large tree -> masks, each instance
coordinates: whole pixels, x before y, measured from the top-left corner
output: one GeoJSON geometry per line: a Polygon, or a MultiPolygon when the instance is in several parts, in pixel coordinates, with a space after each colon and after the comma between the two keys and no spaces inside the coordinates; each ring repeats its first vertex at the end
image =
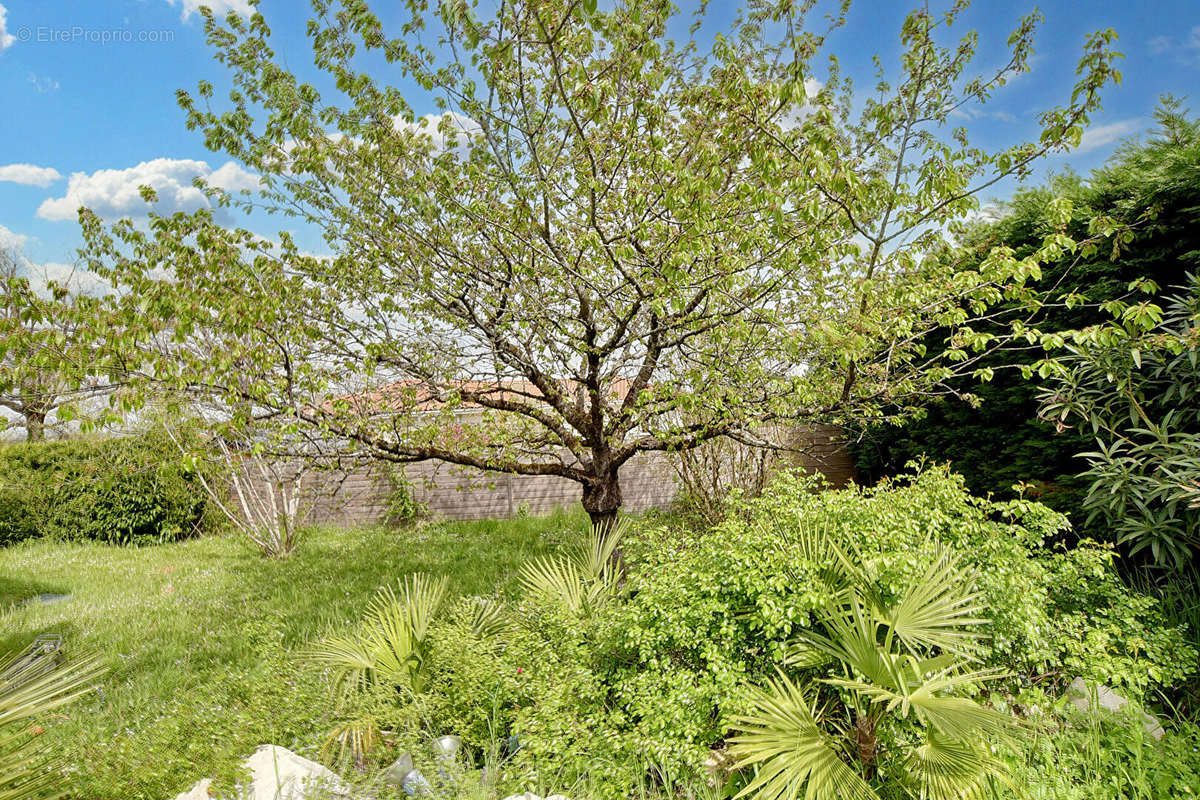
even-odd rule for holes
{"type": "Polygon", "coordinates": [[[207,143],[262,175],[262,191],[225,200],[284,214],[323,232],[330,256],[305,254],[287,234],[274,241],[219,225],[213,212],[152,218],[149,229],[81,214],[90,264],[120,288],[111,301],[124,314],[122,343],[142,348],[141,376],[162,386],[225,400],[234,420],[274,421],[282,439],[312,431],[396,462],[436,459],[486,470],[566,477],[581,483],[583,505],[596,521],[609,520],[622,504],[619,468],[637,453],[686,449],[721,435],[756,442],[772,424],[908,413],[1013,334],[979,337],[968,322],[1002,299],[1038,306],[1038,293],[1027,284],[1040,259],[1074,243],[1055,233],[1029,258],[1002,249],[969,270],[925,254],[945,247],[944,229],[977,207],[976,194],[1077,141],[1106,83],[1116,78],[1108,31],[1085,41],[1076,89],[1065,106],[1043,112],[1038,137],[992,153],[971,145],[952,119],[1027,69],[1037,19],[1021,19],[1010,39],[1011,59],[981,77],[967,73],[977,36],[942,43],[958,13],[913,12],[901,26],[902,57],[870,92],[856,91],[832,56],[818,69],[828,34],[843,18],[813,29],[814,2],[754,2],[705,49],[703,13],[678,41],[668,33],[688,26],[667,0],[621,0],[602,11],[586,0],[502,0],[482,19],[472,3],[408,1],[409,20],[390,34],[364,2],[316,0],[309,33],[315,63],[334,86],[323,93],[285,68],[263,15],[206,20],[209,39],[233,84],[223,102],[209,81],[178,99],[207,143]],[[952,345],[930,357],[921,342],[928,330],[950,325],[952,345]]]}
{"type": "Polygon", "coordinates": [[[92,334],[102,329],[98,301],[69,287],[29,280],[29,262],[18,252],[0,249],[0,407],[10,412],[0,423],[0,427],[23,428],[27,442],[44,440],[47,427],[68,421],[77,403],[109,392],[114,386],[107,378],[96,373],[91,357],[91,347],[85,343],[89,337],[80,327],[86,323],[92,334]]]}

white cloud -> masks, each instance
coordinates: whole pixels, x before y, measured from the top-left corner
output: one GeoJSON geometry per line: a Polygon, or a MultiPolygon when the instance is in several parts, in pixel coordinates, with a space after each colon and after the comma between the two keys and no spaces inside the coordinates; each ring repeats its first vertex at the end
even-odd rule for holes
{"type": "Polygon", "coordinates": [[[0,166],[0,182],[6,181],[45,188],[62,177],[58,171],[49,167],[42,167],[25,163],[18,163],[0,166]]]}
{"type": "Polygon", "coordinates": [[[809,78],[804,81],[805,96],[805,103],[801,105],[794,105],[780,121],[780,127],[786,130],[794,129],[802,124],[815,110],[814,106],[809,101],[816,97],[824,87],[823,83],[813,78],[809,78]]]}
{"type": "Polygon", "coordinates": [[[1104,125],[1088,128],[1083,134],[1079,143],[1071,152],[1075,154],[1087,153],[1114,143],[1138,132],[1143,129],[1143,122],[1141,118],[1133,118],[1104,125]]]}
{"type": "Polygon", "coordinates": [[[60,85],[56,80],[47,76],[40,76],[31,72],[28,77],[28,81],[40,95],[59,89],[60,85]]]}
{"type": "Polygon", "coordinates": [[[7,32],[7,9],[2,5],[0,5],[0,51],[4,50],[15,42],[15,37],[7,32]]]}
{"type": "Polygon", "coordinates": [[[199,160],[158,158],[126,169],[104,169],[90,174],[79,172],[71,174],[65,196],[45,200],[38,209],[38,217],[50,220],[73,220],[81,206],[86,206],[102,217],[144,216],[152,210],[165,214],[181,211],[190,212],[209,206],[207,196],[191,183],[197,177],[205,179],[212,185],[231,191],[257,188],[259,179],[232,161],[213,171],[207,162],[199,160]],[[151,186],[156,192],[159,200],[152,207],[141,198],[140,186],[151,186]]]}
{"type": "MultiPolygon", "coordinates": [[[[432,143],[432,155],[436,156],[447,149],[448,141],[452,136],[456,141],[456,145],[452,152],[460,158],[468,154],[472,138],[478,136],[482,130],[480,125],[468,116],[453,112],[446,112],[442,114],[427,114],[409,123],[402,114],[390,119],[394,129],[398,131],[407,131],[422,135],[432,143]],[[446,127],[443,133],[442,120],[446,120],[446,127]]],[[[285,158],[280,161],[280,168],[286,172],[291,172],[287,159],[291,157],[294,151],[303,144],[309,144],[289,138],[280,145],[285,158]]],[[[347,139],[339,130],[323,134],[326,142],[337,145],[347,139]]],[[[359,137],[351,137],[348,141],[349,145],[357,147],[363,143],[359,137]]],[[[330,162],[327,167],[334,168],[330,162]]]]}
{"type": "Polygon", "coordinates": [[[0,224],[0,250],[21,250],[30,237],[12,231],[0,224]]]}
{"type": "Polygon", "coordinates": [[[480,125],[470,117],[454,112],[447,112],[443,115],[428,114],[409,124],[401,117],[394,118],[393,122],[397,129],[407,128],[428,137],[434,145],[434,154],[439,153],[447,148],[448,141],[452,136],[456,141],[456,151],[464,151],[471,137],[478,135],[481,131],[480,125]]]}
{"type": "Polygon", "coordinates": [[[1200,25],[1195,25],[1180,41],[1170,35],[1160,35],[1145,42],[1151,55],[1158,56],[1166,54],[1172,54],[1176,63],[1183,66],[1192,67],[1200,67],[1200,25]]]}
{"type": "Polygon", "coordinates": [[[223,17],[231,10],[248,17],[252,11],[247,0],[166,0],[172,6],[181,5],[183,10],[182,17],[186,21],[192,14],[199,13],[201,7],[208,6],[216,17],[223,17]]]}
{"type": "Polygon", "coordinates": [[[964,106],[953,110],[947,115],[951,118],[971,120],[984,119],[992,119],[1007,123],[1015,122],[1017,118],[1015,115],[1008,112],[994,110],[990,111],[977,106],[964,106]]]}
{"type": "Polygon", "coordinates": [[[1152,55],[1159,55],[1172,49],[1173,45],[1173,41],[1171,37],[1166,35],[1162,35],[1151,39],[1147,42],[1148,47],[1152,55]]]}
{"type": "Polygon", "coordinates": [[[255,191],[262,185],[258,176],[246,170],[240,165],[233,161],[229,161],[221,167],[209,174],[206,179],[210,185],[224,189],[230,192],[239,192],[245,190],[255,191]]]}
{"type": "MultiPolygon", "coordinates": [[[[47,298],[50,294],[48,283],[53,282],[58,286],[77,293],[93,295],[102,295],[111,291],[111,285],[98,275],[79,265],[59,262],[36,263],[18,252],[16,256],[17,275],[26,278],[35,292],[47,298]]],[[[0,246],[2,246],[3,234],[10,233],[0,225],[0,246]]],[[[30,238],[18,236],[22,240],[30,238]]]]}
{"type": "Polygon", "coordinates": [[[994,203],[987,203],[976,209],[969,212],[962,218],[962,222],[967,225],[971,225],[979,223],[991,223],[1001,220],[1005,215],[1005,208],[994,203]]]}
{"type": "Polygon", "coordinates": [[[35,290],[42,293],[48,293],[48,283],[52,281],[59,286],[81,294],[102,295],[111,291],[111,285],[101,277],[90,271],[77,265],[58,262],[48,262],[37,264],[26,262],[25,272],[35,290]]]}

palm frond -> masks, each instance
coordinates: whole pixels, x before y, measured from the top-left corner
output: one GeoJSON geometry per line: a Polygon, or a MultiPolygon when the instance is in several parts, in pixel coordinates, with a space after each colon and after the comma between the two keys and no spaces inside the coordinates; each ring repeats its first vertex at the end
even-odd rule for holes
{"type": "Polygon", "coordinates": [[[76,662],[48,667],[45,662],[33,660],[22,663],[21,653],[7,655],[0,664],[0,725],[16,722],[72,702],[92,690],[91,683],[103,671],[97,657],[87,657],[76,662]]]}
{"type": "Polygon", "coordinates": [[[781,673],[778,678],[753,694],[751,711],[735,719],[734,728],[739,733],[731,739],[730,752],[736,759],[739,768],[752,768],[755,776],[737,797],[753,796],[764,800],[789,800],[801,796],[815,800],[878,800],[862,776],[843,760],[825,732],[820,727],[815,714],[803,691],[781,673]]]}
{"type": "MultiPolygon", "coordinates": [[[[912,717],[926,730],[926,742],[905,762],[923,800],[972,800],[988,787],[992,776],[1003,778],[999,765],[989,761],[978,743],[1008,734],[1017,723],[1009,716],[953,694],[1005,676],[1002,670],[969,670],[980,634],[972,628],[982,623],[980,594],[971,588],[972,576],[946,546],[937,545],[921,577],[893,604],[886,604],[851,566],[845,573],[850,581],[814,613],[814,626],[800,631],[786,653],[785,664],[809,669],[833,662],[841,666],[842,677],[824,677],[820,682],[842,690],[841,697],[855,712],[867,739],[859,739],[863,764],[873,760],[862,755],[861,741],[868,741],[874,754],[874,720],[885,714],[912,717]]],[[[756,707],[741,723],[743,764],[756,767],[755,780],[746,794],[757,791],[770,800],[854,796],[852,786],[834,786],[832,765],[816,779],[816,743],[823,736],[801,693],[784,678],[756,697],[756,707]]],[[[818,547],[815,536],[802,545],[818,547]]]]}
{"type": "Polygon", "coordinates": [[[520,574],[521,585],[526,593],[542,600],[556,603],[571,615],[582,615],[611,599],[617,593],[619,578],[614,557],[620,542],[631,526],[628,519],[622,519],[618,524],[604,528],[596,525],[585,541],[572,553],[565,556],[543,557],[524,564],[520,574]]]}
{"type": "Polygon", "coordinates": [[[104,669],[96,657],[88,657],[73,663],[55,664],[51,661],[25,658],[25,653],[13,653],[0,660],[0,800],[44,800],[63,796],[62,777],[59,771],[60,763],[39,743],[37,730],[20,727],[19,723],[69,703],[92,691],[92,683],[104,669]]]}
{"type": "Polygon", "coordinates": [[[1014,718],[1001,712],[983,706],[968,698],[927,694],[917,694],[906,699],[922,723],[939,731],[948,737],[961,740],[969,740],[984,736],[1001,736],[1009,733],[1017,726],[1014,718]]]}
{"type": "Polygon", "coordinates": [[[834,658],[825,651],[817,648],[805,641],[798,640],[789,644],[785,652],[783,662],[785,666],[794,667],[801,669],[816,669],[834,662],[834,658]]]}
{"type": "Polygon", "coordinates": [[[989,795],[989,776],[998,772],[999,766],[980,744],[960,741],[930,731],[924,743],[913,748],[905,759],[906,770],[919,788],[920,797],[930,800],[982,800],[989,795]]]}
{"type": "Polygon", "coordinates": [[[485,639],[489,639],[499,635],[508,629],[510,622],[503,604],[492,598],[484,597],[473,597],[466,600],[467,607],[466,612],[468,621],[472,632],[475,636],[485,639]]]}
{"type": "Polygon", "coordinates": [[[850,588],[839,597],[831,599],[816,615],[820,626],[802,631],[797,636],[798,642],[850,667],[869,681],[899,692],[907,691],[908,673],[896,655],[880,647],[879,638],[881,625],[870,612],[856,589],[850,588]]]}
{"type": "Polygon", "coordinates": [[[574,560],[561,557],[543,557],[527,563],[521,568],[520,579],[522,588],[528,595],[547,601],[556,602],[569,613],[575,615],[581,614],[587,606],[587,585],[574,560]]]}
{"type": "Polygon", "coordinates": [[[30,731],[21,731],[0,737],[0,800],[51,800],[65,796],[65,791],[62,787],[63,777],[57,772],[60,765],[51,758],[45,747],[39,745],[36,738],[30,731]]]}
{"type": "Polygon", "coordinates": [[[328,762],[337,763],[350,762],[357,766],[361,765],[382,739],[382,733],[378,720],[373,716],[368,715],[342,723],[334,728],[327,736],[322,746],[322,759],[328,762]]]}
{"type": "Polygon", "coordinates": [[[591,533],[582,545],[577,564],[583,574],[594,581],[607,582],[616,576],[612,574],[615,569],[614,556],[622,540],[627,534],[631,526],[631,520],[627,517],[623,517],[615,525],[603,526],[594,526],[591,533]]]}
{"type": "Polygon", "coordinates": [[[935,543],[933,556],[923,575],[910,583],[900,600],[889,608],[876,608],[880,620],[891,628],[908,650],[914,654],[933,648],[971,655],[982,634],[972,629],[987,622],[982,617],[981,593],[968,588],[973,584],[971,573],[961,565],[959,556],[942,543],[935,543]]]}
{"type": "Polygon", "coordinates": [[[399,583],[400,593],[396,600],[406,611],[409,629],[416,641],[423,641],[427,634],[429,626],[439,610],[446,597],[449,581],[446,576],[436,578],[425,573],[415,573],[404,577],[399,583]]]}
{"type": "Polygon", "coordinates": [[[362,690],[371,684],[374,678],[375,660],[374,654],[368,642],[358,635],[351,635],[327,638],[309,648],[305,654],[308,660],[330,670],[335,687],[344,694],[362,690]]]}
{"type": "Polygon", "coordinates": [[[364,620],[357,633],[329,638],[308,650],[309,659],[332,670],[335,683],[345,692],[362,690],[373,684],[405,685],[417,693],[423,688],[422,668],[425,654],[425,641],[429,627],[445,598],[448,582],[446,578],[437,579],[419,573],[404,577],[398,584],[399,592],[388,586],[378,592],[368,605],[364,620]]]}

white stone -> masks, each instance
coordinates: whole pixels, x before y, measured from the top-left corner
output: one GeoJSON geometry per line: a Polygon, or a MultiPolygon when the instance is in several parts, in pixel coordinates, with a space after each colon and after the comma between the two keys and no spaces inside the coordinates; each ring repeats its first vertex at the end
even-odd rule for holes
{"type": "Polygon", "coordinates": [[[213,782],[212,779],[204,779],[199,781],[189,790],[178,795],[174,800],[211,800],[209,793],[209,788],[213,782]]]}
{"type": "Polygon", "coordinates": [[[531,792],[527,792],[522,794],[517,794],[511,795],[503,800],[543,800],[540,796],[531,792]]]}
{"type": "MultiPolygon", "coordinates": [[[[1081,711],[1090,712],[1095,708],[1102,708],[1111,712],[1119,712],[1129,701],[1105,685],[1089,686],[1081,677],[1076,677],[1068,687],[1067,693],[1070,703],[1081,711]]],[[[1156,740],[1161,739],[1165,732],[1160,722],[1152,714],[1142,711],[1140,713],[1144,730],[1156,740]]]]}
{"type": "MultiPolygon", "coordinates": [[[[216,800],[328,800],[340,800],[348,797],[348,788],[335,773],[323,766],[300,756],[285,748],[272,745],[262,745],[242,764],[251,774],[249,785],[243,786],[233,797],[222,796],[216,800]]],[[[208,793],[213,780],[205,779],[194,785],[188,792],[178,796],[174,800],[214,800],[208,793]]]]}
{"type": "Polygon", "coordinates": [[[305,800],[330,794],[345,795],[349,790],[337,775],[324,766],[300,756],[284,748],[272,745],[263,745],[244,763],[251,773],[251,800],[305,800]]]}

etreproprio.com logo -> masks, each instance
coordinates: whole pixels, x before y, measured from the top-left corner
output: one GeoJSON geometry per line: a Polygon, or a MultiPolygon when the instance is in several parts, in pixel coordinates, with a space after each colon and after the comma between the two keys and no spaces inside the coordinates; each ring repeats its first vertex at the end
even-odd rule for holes
{"type": "Polygon", "coordinates": [[[96,28],[83,26],[57,27],[51,26],[21,26],[16,32],[16,38],[21,42],[62,44],[81,43],[105,45],[143,43],[169,43],[174,41],[174,30],[165,29],[96,28]]]}

